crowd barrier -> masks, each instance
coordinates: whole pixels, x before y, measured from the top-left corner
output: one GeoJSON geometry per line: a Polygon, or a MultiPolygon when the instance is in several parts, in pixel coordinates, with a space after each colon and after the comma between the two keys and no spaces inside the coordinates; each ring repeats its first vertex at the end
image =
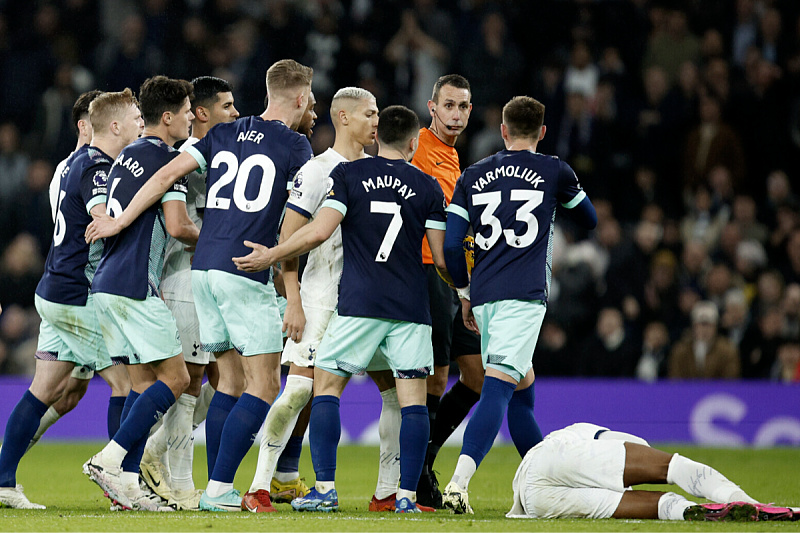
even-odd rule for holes
{"type": "MultiPolygon", "coordinates": [[[[697,381],[645,383],[631,380],[540,378],[536,382],[535,415],[544,434],[575,422],[589,422],[636,434],[654,443],[674,443],[710,446],[748,447],[800,446],[800,384],[791,385],[768,382],[724,381],[697,381]]],[[[341,402],[342,442],[373,444],[378,442],[378,419],[380,412],[380,397],[376,387],[368,378],[354,377],[346,388],[341,402]]],[[[109,387],[96,376],[78,407],[49,429],[43,440],[103,440],[107,439],[106,416],[109,387]]],[[[4,428],[11,411],[29,385],[30,377],[0,377],[0,427],[4,428]]],[[[496,443],[511,442],[505,420],[496,443]]],[[[460,444],[465,425],[463,423],[447,444],[460,444]]],[[[197,443],[205,440],[201,425],[196,432],[197,443]]]]}

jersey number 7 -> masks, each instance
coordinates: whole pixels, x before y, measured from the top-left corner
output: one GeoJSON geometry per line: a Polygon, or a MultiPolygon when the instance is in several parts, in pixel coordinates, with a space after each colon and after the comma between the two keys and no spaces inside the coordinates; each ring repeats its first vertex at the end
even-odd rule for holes
{"type": "Polygon", "coordinates": [[[382,241],[375,259],[376,262],[387,262],[402,225],[403,221],[400,214],[401,206],[395,202],[370,201],[370,213],[380,213],[393,215],[386,232],[382,241]]]}

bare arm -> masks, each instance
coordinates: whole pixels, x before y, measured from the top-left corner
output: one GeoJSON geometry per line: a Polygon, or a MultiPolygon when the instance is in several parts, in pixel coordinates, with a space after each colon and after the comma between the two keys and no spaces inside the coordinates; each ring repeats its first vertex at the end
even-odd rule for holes
{"type": "Polygon", "coordinates": [[[276,263],[298,256],[318,246],[323,242],[328,239],[343,218],[343,214],[335,209],[327,207],[323,207],[314,221],[301,228],[286,241],[271,249],[260,244],[249,241],[243,241],[246,246],[254,249],[248,256],[232,258],[239,270],[250,272],[257,272],[262,271],[276,263]]]}
{"type": "Polygon", "coordinates": [[[174,238],[187,245],[194,246],[197,242],[199,235],[199,230],[195,224],[190,218],[186,209],[186,203],[179,200],[171,200],[162,204],[165,218],[167,232],[174,238]]]}
{"type": "MultiPolygon", "coordinates": [[[[281,262],[287,305],[284,315],[283,330],[291,338],[296,341],[301,341],[305,323],[305,318],[300,295],[300,286],[298,278],[299,261],[296,257],[281,262]]],[[[287,208],[281,230],[280,243],[284,242],[308,223],[308,219],[296,211],[287,208]]]]}
{"type": "Polygon", "coordinates": [[[452,286],[453,282],[449,275],[445,262],[444,252],[443,249],[445,237],[445,231],[430,228],[426,228],[426,235],[432,254],[434,264],[441,277],[449,284],[452,286]]]}
{"type": "Polygon", "coordinates": [[[104,214],[106,210],[106,203],[100,203],[102,204],[97,204],[91,208],[90,213],[93,217],[99,215],[104,214]]]}
{"type": "Polygon", "coordinates": [[[85,234],[87,242],[94,242],[99,239],[115,235],[127,227],[142,213],[162,197],[172,185],[182,177],[197,169],[199,165],[192,156],[184,152],[156,172],[135,195],[127,207],[117,219],[104,214],[97,216],[93,214],[95,220],[87,226],[85,234]]]}

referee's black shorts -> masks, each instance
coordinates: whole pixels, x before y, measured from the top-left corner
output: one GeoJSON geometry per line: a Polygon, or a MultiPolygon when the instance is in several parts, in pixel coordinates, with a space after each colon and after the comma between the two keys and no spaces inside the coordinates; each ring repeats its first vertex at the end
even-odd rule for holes
{"type": "Polygon", "coordinates": [[[463,322],[461,311],[461,305],[456,293],[437,273],[434,265],[424,265],[427,273],[431,315],[432,321],[432,341],[435,366],[449,366],[451,361],[463,355],[480,354],[480,337],[467,329],[463,322]]]}

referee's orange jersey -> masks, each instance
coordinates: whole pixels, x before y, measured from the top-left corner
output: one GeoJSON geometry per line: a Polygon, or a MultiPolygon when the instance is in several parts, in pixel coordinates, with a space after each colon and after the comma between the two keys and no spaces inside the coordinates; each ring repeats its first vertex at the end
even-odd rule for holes
{"type": "MultiPolygon", "coordinates": [[[[432,132],[427,128],[420,129],[419,145],[411,163],[421,170],[437,179],[449,204],[453,194],[456,181],[461,174],[458,154],[455,148],[444,143],[432,132]]],[[[422,259],[424,264],[433,264],[432,254],[427,240],[424,236],[422,247],[422,259]]]]}

